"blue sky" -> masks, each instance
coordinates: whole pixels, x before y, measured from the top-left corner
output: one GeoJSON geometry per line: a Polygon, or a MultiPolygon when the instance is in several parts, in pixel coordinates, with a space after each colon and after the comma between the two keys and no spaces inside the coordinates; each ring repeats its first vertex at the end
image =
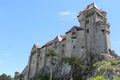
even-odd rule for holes
{"type": "Polygon", "coordinates": [[[0,74],[5,73],[14,76],[14,72],[17,71],[21,72],[25,67],[28,62],[29,55],[34,43],[38,43],[41,45],[45,44],[48,41],[52,39],[57,35],[59,35],[63,34],[73,26],[76,25],[80,26],[79,25],[77,18],[77,16],[81,10],[82,10],[89,4],[93,2],[95,2],[98,7],[104,9],[107,13],[108,22],[111,24],[111,40],[112,48],[116,53],[120,55],[120,36],[119,38],[120,32],[119,22],[120,16],[120,11],[119,9],[120,5],[120,1],[110,0],[0,0],[0,74]]]}

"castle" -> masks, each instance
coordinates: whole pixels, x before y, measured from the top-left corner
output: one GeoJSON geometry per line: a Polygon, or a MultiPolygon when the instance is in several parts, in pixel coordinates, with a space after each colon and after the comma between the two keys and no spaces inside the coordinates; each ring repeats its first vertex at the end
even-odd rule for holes
{"type": "Polygon", "coordinates": [[[21,74],[17,72],[15,74],[15,80],[30,80],[30,78],[34,77],[36,73],[38,73],[42,67],[51,65],[50,64],[50,58],[47,58],[46,55],[47,54],[49,50],[54,50],[58,55],[58,61],[56,62],[59,62],[63,57],[68,56],[74,55],[80,57],[88,56],[84,54],[86,53],[90,53],[99,54],[106,53],[106,54],[110,52],[111,51],[110,34],[110,26],[108,22],[107,21],[106,17],[106,13],[104,10],[100,9],[93,3],[89,5],[82,11],[81,11],[77,17],[80,24],[80,26],[74,26],[69,30],[67,31],[65,35],[61,36],[57,36],[52,40],[48,42],[44,45],[43,46],[39,46],[39,44],[34,44],[33,48],[32,48],[28,63],[26,67],[21,74]]]}

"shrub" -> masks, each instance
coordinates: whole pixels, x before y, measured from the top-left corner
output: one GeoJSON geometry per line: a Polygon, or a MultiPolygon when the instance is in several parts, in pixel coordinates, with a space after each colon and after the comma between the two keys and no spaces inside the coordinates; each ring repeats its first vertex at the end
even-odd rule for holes
{"type": "Polygon", "coordinates": [[[120,77],[116,76],[115,76],[114,80],[120,80],[120,77]]]}
{"type": "Polygon", "coordinates": [[[37,76],[30,79],[31,80],[49,80],[49,76],[46,72],[46,74],[37,76]]]}
{"type": "Polygon", "coordinates": [[[111,60],[111,65],[117,65],[118,63],[118,61],[116,60],[111,60]]]}
{"type": "Polygon", "coordinates": [[[107,80],[107,79],[101,76],[97,76],[94,78],[90,78],[86,80],[107,80]]]}

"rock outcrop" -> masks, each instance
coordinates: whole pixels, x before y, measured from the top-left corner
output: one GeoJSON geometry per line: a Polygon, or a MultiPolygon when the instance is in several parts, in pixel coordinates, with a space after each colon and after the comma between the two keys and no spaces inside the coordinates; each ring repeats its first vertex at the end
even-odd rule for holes
{"type": "Polygon", "coordinates": [[[75,56],[73,60],[73,57],[71,62],[68,61],[70,60],[66,61],[64,60],[58,64],[54,65],[53,67],[47,67],[43,67],[40,72],[39,75],[44,76],[44,74],[48,74],[49,78],[50,77],[50,73],[51,69],[52,68],[52,76],[53,80],[71,80],[69,79],[78,80],[87,80],[89,78],[99,76],[103,76],[103,77],[108,79],[111,80],[115,80],[113,79],[117,76],[120,77],[120,60],[118,60],[118,56],[116,54],[115,56],[110,54],[101,54],[103,55],[97,54],[93,54],[91,53],[88,55],[83,59],[78,58],[76,57],[75,59],[75,56]],[[80,59],[81,60],[79,64],[79,60],[77,63],[77,59],[80,59]]]}

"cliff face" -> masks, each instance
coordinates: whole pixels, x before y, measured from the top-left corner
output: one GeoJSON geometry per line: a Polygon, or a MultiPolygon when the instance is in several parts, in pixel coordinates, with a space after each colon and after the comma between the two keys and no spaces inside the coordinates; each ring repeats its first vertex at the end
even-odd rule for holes
{"type": "Polygon", "coordinates": [[[83,60],[83,58],[79,58],[75,56],[67,57],[63,58],[63,60],[58,64],[51,66],[47,67],[43,67],[39,73],[36,77],[45,77],[47,73],[48,78],[50,78],[51,74],[51,68],[52,70],[52,80],[71,80],[69,79],[78,80],[88,80],[88,78],[90,78],[98,76],[102,76],[107,79],[110,80],[115,80],[113,79],[117,76],[120,77],[120,59],[119,61],[118,56],[112,53],[110,54],[105,54],[99,55],[101,54],[94,54],[90,53],[86,55],[86,58],[85,56],[83,60]]]}

